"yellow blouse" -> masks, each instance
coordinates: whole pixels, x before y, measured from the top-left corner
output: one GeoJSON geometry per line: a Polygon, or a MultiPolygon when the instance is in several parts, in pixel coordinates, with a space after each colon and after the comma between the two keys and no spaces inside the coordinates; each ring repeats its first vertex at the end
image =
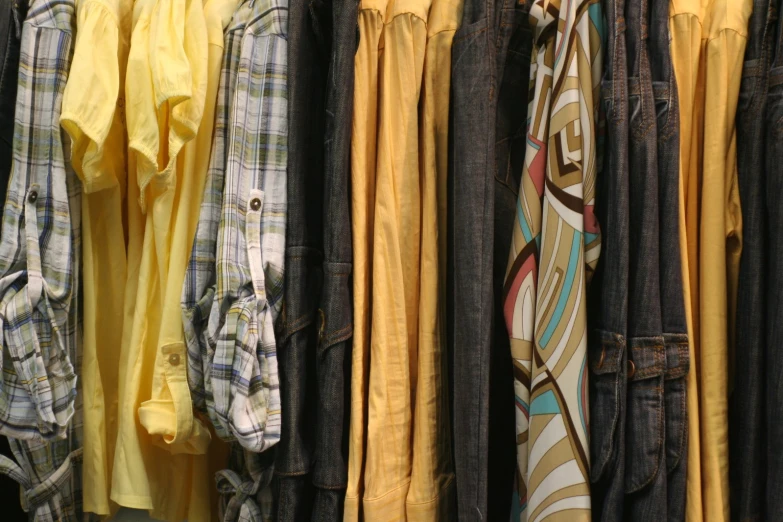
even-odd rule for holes
{"type": "Polygon", "coordinates": [[[110,514],[109,493],[117,430],[119,347],[121,343],[126,265],[125,234],[123,219],[126,179],[125,93],[123,88],[130,41],[133,0],[85,0],[77,4],[77,34],[71,71],[64,95],[61,123],[72,139],[72,163],[83,183],[82,213],[84,318],[83,356],[81,372],[84,406],[83,494],[85,511],[103,515],[110,514]]]}

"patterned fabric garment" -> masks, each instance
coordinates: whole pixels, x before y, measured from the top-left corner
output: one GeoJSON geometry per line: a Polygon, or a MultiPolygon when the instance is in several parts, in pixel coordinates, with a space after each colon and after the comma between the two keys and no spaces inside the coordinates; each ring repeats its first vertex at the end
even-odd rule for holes
{"type": "Polygon", "coordinates": [[[233,103],[240,57],[242,36],[251,12],[251,2],[245,0],[235,12],[225,34],[224,54],[215,113],[215,123],[209,169],[207,175],[197,230],[185,278],[181,303],[183,314],[183,323],[188,353],[188,379],[194,406],[200,411],[208,414],[219,435],[225,438],[230,437],[230,432],[224,430],[216,415],[212,387],[212,362],[214,357],[216,341],[210,334],[217,331],[219,315],[210,316],[216,291],[216,267],[217,233],[220,222],[226,164],[229,147],[229,116],[233,103]]]}
{"type": "Polygon", "coordinates": [[[274,512],[275,500],[270,485],[274,475],[274,462],[275,452],[255,453],[245,450],[239,444],[235,443],[231,446],[229,469],[218,472],[216,478],[218,490],[221,496],[221,504],[219,510],[219,522],[271,522],[275,521],[274,512]],[[241,469],[243,473],[237,473],[234,469],[241,469]]]}
{"type": "Polygon", "coordinates": [[[74,12],[74,0],[35,0],[31,5],[22,32],[14,137],[14,164],[5,205],[0,253],[0,318],[3,330],[3,369],[0,396],[0,433],[12,437],[11,446],[19,465],[5,457],[0,457],[0,472],[13,477],[23,488],[23,506],[34,522],[75,521],[82,518],[81,493],[81,396],[77,394],[76,368],[81,364],[79,349],[81,332],[78,284],[81,251],[80,184],[69,164],[71,151],[64,147],[59,121],[63,93],[72,55],[74,12]]]}
{"type": "Polygon", "coordinates": [[[218,332],[209,332],[217,341],[211,370],[217,432],[235,439],[245,448],[254,452],[264,451],[279,441],[281,418],[274,324],[282,307],[284,255],[285,250],[287,138],[287,0],[253,0],[253,11],[243,37],[233,105],[230,112],[230,135],[221,218],[217,243],[217,290],[211,313],[216,316],[225,310],[225,316],[209,324],[220,327],[218,332]]]}
{"type": "Polygon", "coordinates": [[[537,0],[530,11],[536,37],[531,73],[527,147],[504,293],[504,314],[510,337],[515,376],[518,459],[517,489],[515,493],[513,520],[540,520],[568,509],[568,520],[590,520],[588,410],[586,356],[586,289],[600,253],[600,234],[593,210],[597,166],[596,139],[597,90],[600,86],[602,13],[596,0],[537,0]]]}

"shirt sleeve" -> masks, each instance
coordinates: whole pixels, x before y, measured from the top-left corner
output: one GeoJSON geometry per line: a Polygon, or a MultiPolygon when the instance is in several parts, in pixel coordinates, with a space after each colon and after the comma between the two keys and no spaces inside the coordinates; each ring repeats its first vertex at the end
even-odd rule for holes
{"type": "Polygon", "coordinates": [[[42,9],[48,19],[39,23],[26,22],[22,34],[14,138],[14,162],[4,212],[0,250],[0,324],[3,334],[3,371],[0,386],[0,432],[7,436],[26,440],[47,441],[65,437],[69,424],[75,412],[76,376],[70,350],[77,328],[69,319],[78,285],[74,263],[78,256],[78,230],[73,227],[78,222],[80,210],[69,197],[65,154],[59,123],[62,96],[68,74],[72,37],[71,30],[73,7],[66,2],[50,16],[42,9]]]}
{"type": "Polygon", "coordinates": [[[287,138],[287,47],[284,33],[286,10],[268,10],[264,17],[252,17],[255,21],[243,39],[234,106],[231,112],[233,140],[229,151],[221,221],[218,235],[217,290],[213,312],[220,316],[214,335],[217,341],[211,369],[217,433],[224,438],[235,439],[246,449],[257,452],[263,451],[278,441],[280,436],[280,405],[274,322],[282,305],[282,283],[285,242],[287,138]]]}

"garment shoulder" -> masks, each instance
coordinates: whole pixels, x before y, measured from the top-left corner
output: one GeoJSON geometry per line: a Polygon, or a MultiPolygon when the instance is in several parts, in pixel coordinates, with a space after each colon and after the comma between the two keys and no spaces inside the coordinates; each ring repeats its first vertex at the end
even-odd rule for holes
{"type": "Polygon", "coordinates": [[[33,0],[29,8],[25,21],[25,25],[41,28],[57,29],[69,33],[73,33],[75,28],[75,0],[33,0]]]}
{"type": "Polygon", "coordinates": [[[709,39],[717,38],[727,31],[733,31],[744,37],[747,37],[748,31],[748,26],[753,7],[753,0],[712,0],[709,5],[705,16],[704,29],[709,39]]]}

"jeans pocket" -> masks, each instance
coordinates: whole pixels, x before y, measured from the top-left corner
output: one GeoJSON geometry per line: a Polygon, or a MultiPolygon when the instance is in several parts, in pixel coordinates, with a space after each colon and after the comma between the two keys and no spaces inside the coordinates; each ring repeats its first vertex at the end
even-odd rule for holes
{"type": "Polygon", "coordinates": [[[664,398],[664,374],[666,359],[663,337],[637,337],[629,340],[626,442],[626,470],[625,489],[627,494],[637,492],[652,482],[657,475],[663,459],[663,449],[665,433],[664,398]]]}
{"type": "Polygon", "coordinates": [[[626,384],[626,341],[622,335],[601,330],[595,330],[591,336],[588,349],[591,372],[590,385],[590,437],[592,466],[591,471],[591,481],[596,482],[613,470],[619,453],[618,436],[623,420],[623,415],[626,384]]]}
{"type": "Polygon", "coordinates": [[[353,334],[353,310],[351,297],[352,281],[352,264],[327,262],[324,265],[324,287],[318,315],[319,338],[316,363],[318,386],[318,418],[315,441],[315,455],[313,465],[313,483],[318,487],[328,489],[346,488],[347,482],[347,460],[348,406],[350,373],[349,342],[353,334]]]}
{"type": "Polygon", "coordinates": [[[679,464],[686,448],[687,440],[687,402],[686,377],[690,367],[688,339],[686,334],[664,334],[666,357],[666,364],[664,389],[665,405],[665,443],[667,459],[667,472],[673,471],[679,464]]]}

